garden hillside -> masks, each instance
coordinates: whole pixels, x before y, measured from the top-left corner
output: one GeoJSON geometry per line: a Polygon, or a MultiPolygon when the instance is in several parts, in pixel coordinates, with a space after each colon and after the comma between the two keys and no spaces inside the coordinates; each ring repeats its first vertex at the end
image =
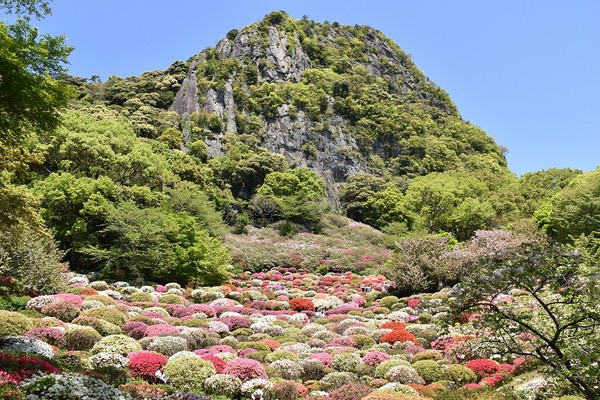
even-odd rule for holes
{"type": "Polygon", "coordinates": [[[417,398],[478,399],[524,397],[533,400],[564,396],[599,397],[599,294],[600,170],[549,169],[517,177],[506,167],[505,150],[479,128],[463,120],[447,94],[424,75],[401,48],[374,28],[292,18],[280,10],[249,26],[232,30],[215,45],[171,66],[132,77],[88,78],[70,76],[65,68],[71,49],[64,38],[41,34],[30,22],[51,12],[46,1],[0,0],[0,8],[22,17],[12,24],[0,22],[0,392],[6,399],[64,399],[66,387],[73,399],[195,399],[209,396],[225,398],[371,400],[417,398]]]}

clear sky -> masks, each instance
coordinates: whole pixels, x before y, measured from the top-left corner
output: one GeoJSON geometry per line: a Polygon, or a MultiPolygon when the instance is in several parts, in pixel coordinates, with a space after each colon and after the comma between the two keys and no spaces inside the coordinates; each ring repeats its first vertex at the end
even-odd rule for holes
{"type": "Polygon", "coordinates": [[[412,58],[424,73],[448,92],[465,119],[481,127],[510,151],[507,156],[510,169],[518,174],[555,167],[569,167],[592,171],[600,164],[600,1],[596,0],[322,0],[231,0],[214,1],[193,0],[54,0],[51,4],[54,14],[34,23],[43,33],[64,34],[75,49],[70,58],[70,73],[88,78],[95,74],[104,79],[113,74],[121,76],[138,75],[145,71],[165,68],[176,60],[186,60],[206,47],[213,46],[232,28],[241,28],[261,19],[272,10],[283,10],[295,18],[306,16],[318,22],[326,20],[351,25],[371,25],[396,41],[412,58]]]}

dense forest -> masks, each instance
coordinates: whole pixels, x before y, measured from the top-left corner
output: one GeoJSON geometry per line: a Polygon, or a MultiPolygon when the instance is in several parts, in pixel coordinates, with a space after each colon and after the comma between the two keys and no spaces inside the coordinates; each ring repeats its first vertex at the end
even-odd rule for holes
{"type": "MultiPolygon", "coordinates": [[[[51,12],[46,1],[1,0],[0,7],[22,17],[13,24],[0,23],[0,304],[0,349],[25,336],[71,351],[30,362],[32,371],[62,372],[63,385],[98,386],[99,398],[199,398],[200,394],[248,399],[258,388],[268,399],[297,399],[512,398],[520,387],[526,399],[600,397],[600,302],[599,295],[600,170],[550,169],[517,176],[506,167],[505,150],[481,129],[464,120],[446,92],[425,76],[399,46],[374,28],[292,18],[280,10],[245,28],[232,30],[218,44],[167,68],[130,77],[88,78],[70,76],[66,67],[71,50],[65,38],[40,34],[30,21],[51,12]],[[169,379],[164,381],[133,368],[135,351],[153,353],[169,379]],[[178,362],[165,359],[173,354],[148,340],[149,336],[188,338],[178,362]],[[320,365],[300,364],[294,345],[313,338],[320,365]],[[279,324],[248,317],[258,310],[297,311],[279,324]],[[201,360],[192,352],[227,345],[234,355],[201,360]],[[231,390],[233,378],[207,379],[214,375],[238,378],[240,388],[250,379],[264,379],[270,385],[231,390]],[[328,284],[341,303],[324,304],[316,288],[328,284]],[[161,327],[154,335],[134,333],[134,323],[161,327]],[[129,373],[117,367],[117,353],[129,357],[129,373]],[[235,359],[258,363],[243,374],[235,359]],[[120,350],[110,352],[99,345],[109,337],[120,350]],[[329,355],[326,346],[360,349],[360,354],[341,350],[329,355]],[[337,336],[317,335],[319,323],[337,336]],[[83,368],[92,371],[78,378],[69,374],[83,368]],[[539,378],[545,382],[532,390],[526,384],[539,378]],[[141,310],[150,306],[155,313],[145,317],[141,310]],[[197,330],[184,336],[182,326],[197,330]],[[388,329],[374,339],[370,332],[388,329]],[[205,315],[185,321],[182,316],[205,315]],[[103,385],[121,386],[121,392],[103,385]]],[[[0,353],[0,392],[7,398],[46,398],[40,383],[11,375],[20,350],[0,353]]]]}

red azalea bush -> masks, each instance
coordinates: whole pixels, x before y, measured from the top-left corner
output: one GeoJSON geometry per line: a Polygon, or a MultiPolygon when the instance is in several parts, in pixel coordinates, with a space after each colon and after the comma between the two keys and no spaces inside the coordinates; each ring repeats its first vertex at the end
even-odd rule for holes
{"type": "Polygon", "coordinates": [[[270,349],[272,351],[276,349],[282,345],[278,342],[278,341],[270,339],[262,339],[264,340],[259,340],[258,343],[262,343],[268,346],[270,349]]]}
{"type": "Polygon", "coordinates": [[[309,299],[305,298],[294,298],[289,301],[290,308],[295,311],[301,312],[302,311],[315,311],[315,307],[313,302],[309,299]]]}
{"type": "Polygon", "coordinates": [[[483,378],[480,383],[484,383],[491,386],[495,386],[500,382],[506,377],[506,375],[502,373],[494,373],[489,376],[483,378]]]}
{"type": "Polygon", "coordinates": [[[251,359],[243,358],[237,358],[228,363],[225,368],[223,373],[236,377],[243,381],[245,381],[256,378],[268,379],[268,376],[260,362],[251,359]]]}
{"type": "Polygon", "coordinates": [[[211,355],[206,355],[201,357],[203,360],[208,361],[212,363],[217,373],[219,374],[223,373],[227,363],[222,358],[211,355]]]}
{"type": "Polygon", "coordinates": [[[495,361],[487,359],[476,359],[470,361],[466,363],[467,368],[471,369],[472,371],[476,373],[479,378],[486,377],[498,372],[500,368],[500,364],[495,361]]]}
{"type": "Polygon", "coordinates": [[[385,343],[393,344],[397,342],[411,342],[415,344],[419,344],[417,340],[413,334],[403,329],[396,329],[386,334],[381,337],[380,342],[385,343]]]}
{"type": "Polygon", "coordinates": [[[406,326],[404,323],[395,321],[389,321],[391,322],[387,322],[380,326],[381,329],[390,329],[394,330],[399,329],[403,330],[407,327],[406,326]]]}
{"type": "Polygon", "coordinates": [[[355,383],[351,383],[342,386],[332,391],[329,396],[329,400],[357,400],[361,399],[371,393],[374,389],[368,386],[361,384],[355,383]]]}
{"type": "Polygon", "coordinates": [[[146,379],[152,381],[155,379],[155,373],[165,365],[169,360],[163,355],[152,351],[144,350],[133,352],[128,355],[129,363],[129,369],[132,376],[146,379]]]}
{"type": "Polygon", "coordinates": [[[18,356],[7,354],[0,354],[0,371],[5,371],[8,375],[8,381],[17,383],[37,373],[57,373],[61,372],[60,370],[49,362],[45,360],[32,357],[22,356],[18,356]]]}

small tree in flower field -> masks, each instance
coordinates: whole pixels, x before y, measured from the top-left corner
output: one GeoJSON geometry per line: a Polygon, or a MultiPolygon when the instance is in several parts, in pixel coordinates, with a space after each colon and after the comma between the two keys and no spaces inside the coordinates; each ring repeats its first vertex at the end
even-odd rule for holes
{"type": "Polygon", "coordinates": [[[459,285],[459,293],[456,300],[457,313],[469,312],[478,314],[473,323],[479,327],[484,341],[492,345],[501,353],[514,356],[528,356],[536,358],[565,378],[588,399],[597,399],[600,395],[600,288],[599,279],[600,271],[596,260],[589,258],[585,259],[579,252],[555,244],[525,244],[498,254],[478,263],[469,277],[459,285]]]}

